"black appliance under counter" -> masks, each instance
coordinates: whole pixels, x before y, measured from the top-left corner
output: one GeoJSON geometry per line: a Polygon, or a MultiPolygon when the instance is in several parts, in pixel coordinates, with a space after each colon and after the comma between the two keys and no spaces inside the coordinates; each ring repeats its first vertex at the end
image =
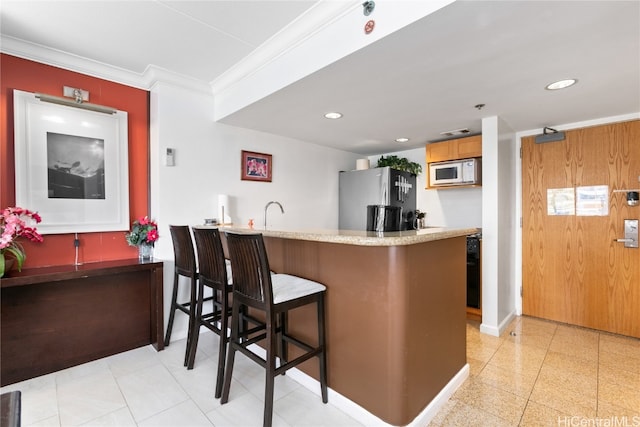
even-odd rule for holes
{"type": "Polygon", "coordinates": [[[467,307],[480,309],[481,301],[481,233],[477,233],[472,235],[467,236],[467,307]]]}

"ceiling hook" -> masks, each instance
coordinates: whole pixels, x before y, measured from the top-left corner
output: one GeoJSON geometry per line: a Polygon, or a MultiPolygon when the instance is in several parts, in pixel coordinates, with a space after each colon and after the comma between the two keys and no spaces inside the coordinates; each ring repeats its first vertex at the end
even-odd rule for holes
{"type": "Polygon", "coordinates": [[[369,16],[374,10],[375,8],[375,2],[372,0],[371,0],[364,2],[362,5],[364,9],[363,12],[365,16],[369,16]]]}

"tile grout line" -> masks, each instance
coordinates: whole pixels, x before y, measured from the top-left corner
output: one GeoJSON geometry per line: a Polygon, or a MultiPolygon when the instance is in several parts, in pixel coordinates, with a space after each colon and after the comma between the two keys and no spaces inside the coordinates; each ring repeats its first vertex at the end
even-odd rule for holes
{"type": "MultiPolygon", "coordinates": [[[[124,402],[125,402],[125,407],[135,424],[137,426],[139,425],[138,421],[135,418],[132,412],[125,394],[124,393],[122,389],[121,385],[112,369],[112,365],[111,364],[107,362],[107,367],[109,371],[112,376],[114,381],[116,384],[124,402]]],[[[110,412],[113,413],[117,411],[117,410],[110,412]]],[[[109,359],[107,357],[105,360],[109,359]]]]}
{"type": "MultiPolygon", "coordinates": [[[[178,386],[179,386],[188,398],[184,401],[180,402],[158,413],[159,414],[182,404],[188,401],[191,401],[197,409],[212,426],[214,425],[207,415],[198,404],[194,401],[192,397],[179,380],[176,376],[162,360],[160,360],[160,363],[173,379],[178,386]]],[[[205,361],[211,357],[205,353],[200,353],[206,356],[204,359],[205,361]]],[[[197,358],[198,351],[196,347],[196,356],[194,359],[194,363],[197,358]]],[[[205,363],[202,359],[199,363],[205,363]]],[[[150,416],[146,419],[151,418],[150,416]]],[[[184,368],[186,369],[186,365],[184,368]]],[[[158,414],[152,415],[154,416],[158,414]]],[[[195,368],[195,362],[194,365],[195,368]]]]}
{"type": "MultiPolygon", "coordinates": [[[[474,378],[469,377],[467,381],[472,381],[476,382],[478,381],[483,382],[477,379],[495,356],[505,343],[507,340],[503,337],[498,336],[500,343],[493,352],[490,358],[484,363],[482,368],[474,378]]],[[[490,384],[486,384],[486,386],[493,388],[502,392],[511,394],[517,397],[519,397],[517,394],[512,392],[490,384]]],[[[473,407],[483,412],[487,412],[482,408],[478,407],[468,402],[460,402],[466,405],[473,407]]],[[[490,414],[504,421],[508,422],[510,421],[498,415],[490,414]]],[[[521,413],[520,420],[521,420],[524,413],[524,409],[522,415],[521,413]]],[[[526,404],[525,407],[526,410],[526,404]]]]}
{"type": "Polygon", "coordinates": [[[600,390],[600,374],[599,376],[600,368],[601,347],[600,343],[601,339],[601,335],[598,331],[597,349],[597,353],[596,376],[596,418],[598,417],[600,404],[599,392],[600,390]]]}
{"type": "MultiPolygon", "coordinates": [[[[518,425],[522,424],[525,412],[530,403],[534,402],[532,403],[540,404],[531,400],[531,396],[540,376],[544,363],[548,356],[550,350],[551,344],[556,335],[557,329],[557,324],[554,328],[554,331],[550,341],[545,350],[545,355],[539,368],[537,374],[530,392],[527,398],[527,403],[521,417],[520,421],[518,425]]],[[[549,408],[547,405],[542,405],[548,408],[549,408]]]]}

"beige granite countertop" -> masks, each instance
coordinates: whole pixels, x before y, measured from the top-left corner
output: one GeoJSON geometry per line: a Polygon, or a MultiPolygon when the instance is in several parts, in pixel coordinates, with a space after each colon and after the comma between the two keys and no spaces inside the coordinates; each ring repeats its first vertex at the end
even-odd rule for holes
{"type": "Polygon", "coordinates": [[[414,230],[380,233],[367,231],[325,229],[276,230],[272,229],[253,228],[234,226],[221,226],[220,230],[243,233],[261,233],[267,237],[274,237],[291,239],[366,246],[397,246],[408,245],[468,235],[478,232],[477,228],[463,228],[431,227],[419,230],[414,230]]]}

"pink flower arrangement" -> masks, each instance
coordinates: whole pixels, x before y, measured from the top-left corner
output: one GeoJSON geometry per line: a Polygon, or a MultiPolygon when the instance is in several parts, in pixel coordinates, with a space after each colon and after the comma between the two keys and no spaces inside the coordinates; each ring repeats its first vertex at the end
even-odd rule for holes
{"type": "Polygon", "coordinates": [[[159,238],[157,223],[152,220],[147,216],[144,216],[134,221],[131,232],[127,233],[125,236],[127,243],[132,246],[139,246],[144,244],[153,245],[159,238]]]}
{"type": "Polygon", "coordinates": [[[17,269],[20,271],[26,258],[26,253],[23,247],[17,240],[19,237],[23,237],[33,242],[39,243],[43,241],[43,237],[38,233],[35,224],[40,223],[41,219],[39,214],[30,210],[18,207],[9,207],[2,210],[0,217],[0,277],[4,276],[6,263],[6,256],[10,255],[17,261],[17,269]]]}

